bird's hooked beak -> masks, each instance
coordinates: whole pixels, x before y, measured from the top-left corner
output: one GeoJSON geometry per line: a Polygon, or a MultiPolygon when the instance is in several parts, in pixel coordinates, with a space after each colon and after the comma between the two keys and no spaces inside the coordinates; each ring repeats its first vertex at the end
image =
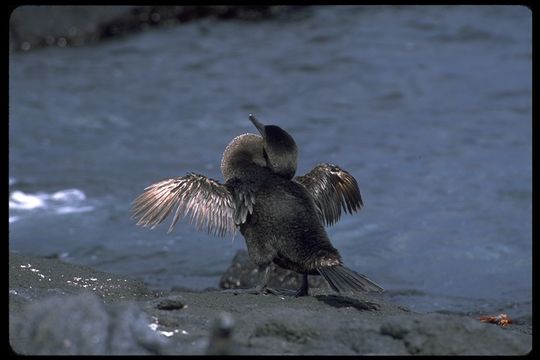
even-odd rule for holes
{"type": "Polygon", "coordinates": [[[257,120],[253,114],[249,114],[249,118],[250,120],[255,126],[263,137],[265,136],[265,125],[261,123],[257,120]]]}

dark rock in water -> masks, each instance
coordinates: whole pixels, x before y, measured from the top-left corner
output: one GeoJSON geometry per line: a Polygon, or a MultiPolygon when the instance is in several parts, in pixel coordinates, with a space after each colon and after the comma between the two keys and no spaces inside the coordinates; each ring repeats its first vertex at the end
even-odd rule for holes
{"type": "Polygon", "coordinates": [[[69,296],[54,296],[39,302],[32,303],[25,307],[22,312],[10,317],[10,342],[14,351],[20,354],[31,355],[82,355],[127,354],[162,354],[167,341],[149,328],[150,319],[133,304],[128,303],[106,306],[99,297],[90,292],[69,296]]]}
{"type": "MultiPolygon", "coordinates": [[[[264,269],[259,269],[249,258],[247,251],[243,250],[239,250],[233,258],[232,263],[222,276],[220,280],[219,287],[223,289],[252,288],[261,283],[264,275],[264,269]]],[[[286,270],[272,263],[270,266],[270,275],[268,284],[270,287],[281,288],[296,289],[300,287],[302,280],[302,275],[293,271],[286,270]]],[[[308,279],[310,288],[328,287],[321,276],[309,276],[308,279]]]]}
{"type": "Polygon", "coordinates": [[[22,6],[17,8],[11,13],[10,22],[10,49],[18,51],[24,51],[49,46],[67,47],[91,44],[104,39],[133,33],[145,30],[151,27],[169,26],[204,18],[252,20],[258,20],[272,17],[296,9],[298,6],[22,6]]]}
{"type": "Polygon", "coordinates": [[[26,51],[37,48],[49,46],[56,46],[60,47],[85,45],[96,42],[100,37],[100,24],[109,22],[133,10],[135,6],[19,6],[10,15],[10,49],[26,51]]]}

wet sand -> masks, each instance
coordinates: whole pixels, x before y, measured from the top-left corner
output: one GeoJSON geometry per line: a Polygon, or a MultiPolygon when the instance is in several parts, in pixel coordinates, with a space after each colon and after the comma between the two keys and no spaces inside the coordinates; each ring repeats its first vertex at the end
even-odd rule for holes
{"type": "Polygon", "coordinates": [[[290,354],[417,354],[421,355],[506,354],[519,355],[528,353],[532,346],[532,323],[512,324],[504,328],[468,317],[444,314],[424,314],[412,312],[404,307],[384,301],[382,296],[369,294],[337,294],[322,288],[311,290],[311,296],[299,298],[285,296],[236,294],[231,290],[208,289],[198,292],[180,288],[170,292],[153,291],[140,281],[53,259],[33,257],[11,252],[9,258],[9,287],[10,345],[15,352],[23,354],[290,354]]]}

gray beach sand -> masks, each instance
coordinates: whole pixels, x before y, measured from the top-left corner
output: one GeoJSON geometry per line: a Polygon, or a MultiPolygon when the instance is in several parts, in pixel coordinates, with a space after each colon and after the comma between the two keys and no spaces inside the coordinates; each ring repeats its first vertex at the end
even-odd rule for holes
{"type": "Polygon", "coordinates": [[[209,289],[199,292],[181,289],[165,292],[153,291],[140,281],[53,259],[32,257],[12,252],[9,257],[9,313],[10,345],[15,352],[23,354],[377,354],[461,355],[466,354],[526,354],[532,349],[532,327],[530,323],[512,324],[504,328],[491,324],[483,323],[471,317],[443,314],[420,314],[383,300],[383,296],[368,294],[337,294],[322,288],[312,289],[309,297],[296,298],[287,296],[235,294],[234,290],[209,289]]]}

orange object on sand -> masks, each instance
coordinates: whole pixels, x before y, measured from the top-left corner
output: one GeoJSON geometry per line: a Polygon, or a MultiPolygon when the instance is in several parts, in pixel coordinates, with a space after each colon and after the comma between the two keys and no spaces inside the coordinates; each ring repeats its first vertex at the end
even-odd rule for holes
{"type": "Polygon", "coordinates": [[[496,316],[483,316],[477,317],[477,319],[483,322],[487,322],[496,324],[503,327],[507,326],[507,325],[512,323],[512,321],[510,317],[506,314],[502,313],[496,316]]]}

